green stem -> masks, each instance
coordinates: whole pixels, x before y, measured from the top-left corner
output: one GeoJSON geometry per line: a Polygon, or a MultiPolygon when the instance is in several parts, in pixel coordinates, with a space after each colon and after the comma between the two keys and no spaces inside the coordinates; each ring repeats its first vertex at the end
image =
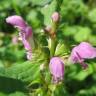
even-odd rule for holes
{"type": "Polygon", "coordinates": [[[50,57],[53,57],[54,56],[57,43],[56,38],[51,38],[51,46],[50,53],[50,57]]]}
{"type": "Polygon", "coordinates": [[[51,58],[54,56],[56,48],[57,42],[56,35],[57,23],[53,22],[53,26],[52,24],[53,27],[51,33],[51,42],[50,55],[51,58]]]}

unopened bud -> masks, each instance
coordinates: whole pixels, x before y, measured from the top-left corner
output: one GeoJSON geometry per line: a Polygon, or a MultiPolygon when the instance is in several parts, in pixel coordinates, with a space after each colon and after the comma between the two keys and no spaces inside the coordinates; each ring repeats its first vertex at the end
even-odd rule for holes
{"type": "Polygon", "coordinates": [[[62,60],[60,59],[62,58],[56,57],[52,57],[49,64],[49,69],[52,75],[52,82],[54,83],[58,83],[62,81],[63,80],[64,72],[64,64],[62,60]]]}
{"type": "Polygon", "coordinates": [[[50,32],[52,29],[50,25],[48,26],[46,26],[44,30],[48,32],[50,32]]]}
{"type": "Polygon", "coordinates": [[[60,17],[58,12],[55,12],[53,13],[51,19],[52,17],[53,22],[58,22],[60,17]]]}

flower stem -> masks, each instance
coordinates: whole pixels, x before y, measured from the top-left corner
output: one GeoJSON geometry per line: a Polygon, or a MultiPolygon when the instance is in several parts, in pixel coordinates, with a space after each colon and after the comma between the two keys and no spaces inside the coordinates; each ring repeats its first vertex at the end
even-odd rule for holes
{"type": "Polygon", "coordinates": [[[56,38],[52,39],[54,38],[51,38],[51,46],[50,53],[50,57],[53,57],[55,53],[56,45],[56,38]]]}
{"type": "Polygon", "coordinates": [[[51,33],[51,44],[50,53],[50,57],[53,57],[54,56],[57,43],[56,34],[57,24],[53,22],[53,27],[51,33]]]}

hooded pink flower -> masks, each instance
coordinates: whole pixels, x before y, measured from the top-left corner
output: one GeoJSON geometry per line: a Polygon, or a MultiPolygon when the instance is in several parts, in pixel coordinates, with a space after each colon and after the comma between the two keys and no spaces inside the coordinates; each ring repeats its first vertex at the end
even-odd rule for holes
{"type": "Polygon", "coordinates": [[[70,61],[74,63],[80,63],[84,69],[88,66],[88,65],[84,63],[84,60],[87,59],[92,59],[96,57],[96,48],[92,47],[92,45],[86,42],[83,42],[81,43],[77,46],[72,49],[71,56],[69,58],[70,61]]]}
{"type": "Polygon", "coordinates": [[[6,22],[14,26],[14,27],[18,27],[25,28],[27,25],[25,21],[23,20],[21,16],[13,15],[15,16],[8,16],[10,17],[6,18],[6,22]]]}
{"type": "Polygon", "coordinates": [[[25,48],[27,52],[27,59],[30,59],[28,60],[32,59],[32,55],[31,57],[32,53],[32,48],[31,44],[32,36],[32,28],[29,26],[27,24],[22,18],[22,17],[15,15],[13,16],[9,16],[11,17],[6,18],[6,22],[12,25],[17,28],[18,28],[19,32],[20,30],[19,34],[19,38],[20,37],[25,48]],[[30,54],[29,55],[29,53],[30,53],[30,54]]]}
{"type": "Polygon", "coordinates": [[[51,80],[55,83],[59,83],[58,82],[63,80],[64,72],[64,64],[62,60],[58,57],[53,57],[50,61],[49,68],[52,75],[52,79],[54,80],[51,80]]]}

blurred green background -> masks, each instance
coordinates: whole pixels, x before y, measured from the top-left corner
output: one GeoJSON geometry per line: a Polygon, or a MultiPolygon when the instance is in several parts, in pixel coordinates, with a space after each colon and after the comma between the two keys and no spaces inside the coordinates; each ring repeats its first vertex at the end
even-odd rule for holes
{"type": "MultiPolygon", "coordinates": [[[[33,32],[39,42],[43,43],[44,46],[46,39],[45,41],[44,35],[41,30],[45,27],[43,26],[51,25],[51,16],[54,11],[58,11],[60,14],[60,21],[57,34],[58,40],[59,41],[64,43],[67,48],[68,49],[59,49],[61,50],[60,55],[62,55],[65,50],[70,53],[71,50],[74,45],[78,44],[83,41],[85,41],[89,42],[94,46],[96,46],[96,0],[0,0],[0,96],[44,96],[42,95],[33,95],[34,91],[31,92],[27,87],[26,89],[26,87],[30,81],[36,78],[34,82],[38,81],[36,76],[38,75],[38,71],[36,75],[33,71],[29,71],[31,70],[35,70],[37,65],[33,68],[29,70],[29,69],[31,65],[27,63],[24,61],[26,61],[26,53],[23,47],[22,43],[19,42],[18,44],[13,44],[12,39],[13,37],[18,35],[18,32],[10,25],[5,22],[6,17],[13,15],[19,15],[23,17],[28,23],[31,27],[32,25],[33,32]],[[16,65],[17,63],[17,67],[12,65],[16,65]],[[23,62],[25,62],[24,64],[22,65],[23,62]],[[13,67],[10,68],[10,66],[13,66],[13,67]],[[33,79],[33,75],[34,73],[34,77],[33,79]],[[60,5],[61,7],[58,6],[60,5]]],[[[65,71],[64,84],[62,87],[58,88],[57,89],[54,96],[96,96],[96,61],[95,59],[93,60],[86,60],[89,66],[87,70],[82,70],[82,68],[77,64],[68,66],[66,65],[65,71]]],[[[46,96],[48,95],[43,95],[46,96]]]]}

